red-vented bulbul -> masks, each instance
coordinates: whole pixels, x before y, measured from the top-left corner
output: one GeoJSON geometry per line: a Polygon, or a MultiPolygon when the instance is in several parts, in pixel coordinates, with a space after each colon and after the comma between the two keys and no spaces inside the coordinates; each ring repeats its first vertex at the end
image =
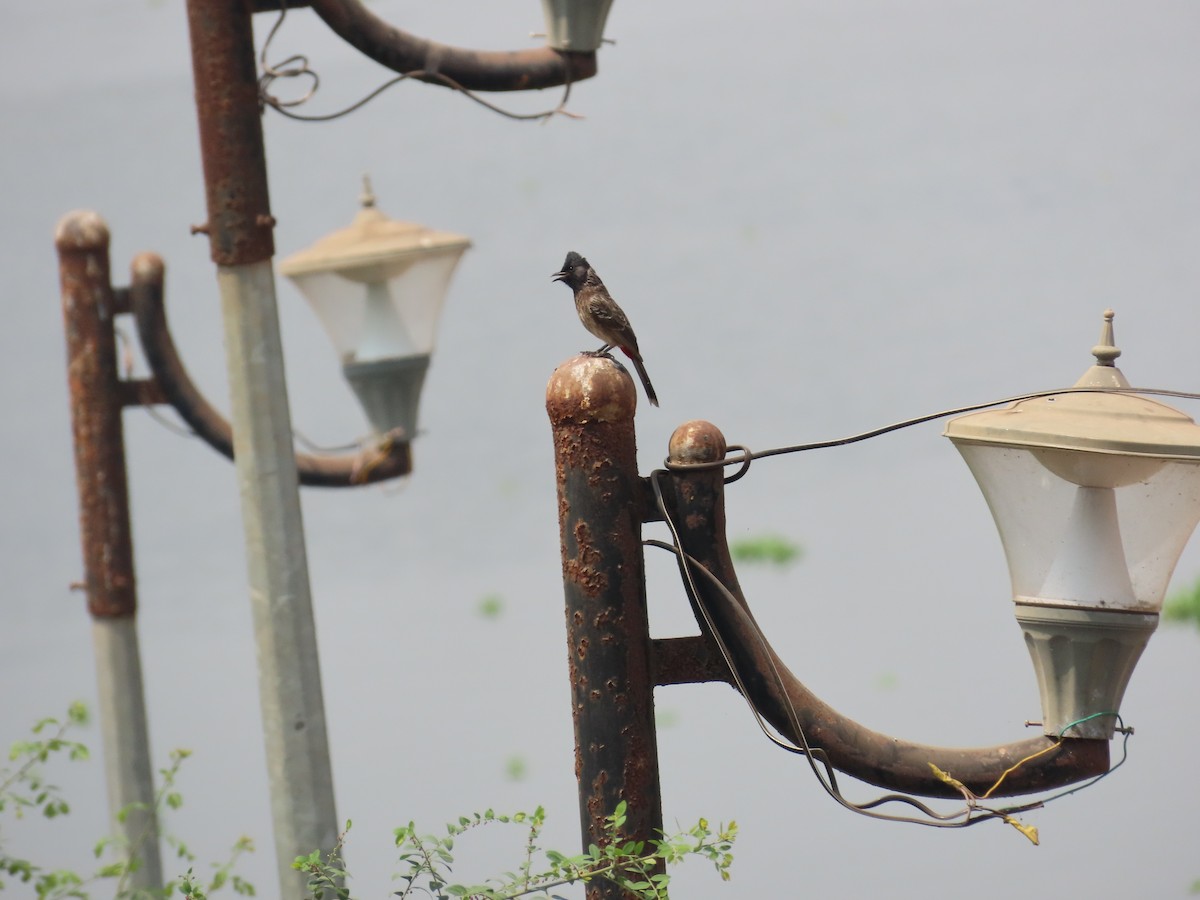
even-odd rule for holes
{"type": "Polygon", "coordinates": [[[618,347],[630,358],[639,376],[651,405],[658,407],[658,401],[644,365],[635,334],[625,314],[611,296],[598,275],[585,258],[572,250],[567,255],[561,270],[552,276],[552,280],[565,282],[573,291],[576,309],[583,326],[605,343],[592,355],[606,355],[611,348],[618,347]]]}

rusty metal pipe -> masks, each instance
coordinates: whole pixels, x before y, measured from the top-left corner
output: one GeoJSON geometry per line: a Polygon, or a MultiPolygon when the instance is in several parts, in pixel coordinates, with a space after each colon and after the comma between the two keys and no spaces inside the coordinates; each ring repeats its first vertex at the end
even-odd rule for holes
{"type": "MultiPolygon", "coordinates": [[[[605,819],[622,799],[627,802],[628,814],[623,839],[648,840],[658,837],[662,821],[641,532],[644,507],[637,472],[633,420],[637,399],[631,378],[611,360],[580,355],[562,364],[549,381],[546,402],[554,439],[572,707],[583,844],[604,844],[605,819]]],[[[627,895],[610,882],[596,882],[588,886],[587,900],[616,900],[627,895]]]]}
{"type": "Polygon", "coordinates": [[[274,221],[270,211],[263,134],[261,125],[255,50],[249,8],[243,0],[189,0],[187,6],[200,141],[208,216],[207,223],[194,229],[209,235],[212,261],[223,266],[245,265],[269,259],[274,255],[273,231],[274,221]]]}
{"type": "MultiPolygon", "coordinates": [[[[711,468],[688,472],[676,471],[663,479],[664,493],[673,520],[679,525],[683,550],[709,570],[732,595],[733,600],[703,577],[695,578],[702,601],[730,654],[753,706],[779,733],[797,745],[802,741],[794,724],[798,721],[810,746],[824,750],[835,768],[856,778],[886,788],[924,796],[957,796],[956,792],[933,775],[928,764],[933,763],[979,794],[987,791],[1008,768],[1056,743],[1045,736],[988,748],[954,749],[910,743],[870,730],[833,710],[809,691],[784,664],[758,629],[740,588],[726,542],[723,469],[711,468]]],[[[1109,744],[1105,740],[1066,739],[1058,749],[1030,760],[1009,775],[994,795],[1012,796],[1047,790],[1099,775],[1109,768],[1109,744]]],[[[677,464],[715,462],[725,457],[725,437],[709,422],[690,422],[677,429],[670,442],[670,459],[677,464]]]]}
{"type": "Polygon", "coordinates": [[[395,28],[373,14],[358,0],[310,0],[309,5],[334,32],[365,55],[382,65],[400,73],[414,73],[414,78],[433,84],[446,84],[445,78],[468,90],[496,92],[541,89],[582,81],[597,73],[596,53],[559,51],[548,47],[518,51],[482,51],[459,48],[423,39],[395,28]]]}
{"type": "MultiPolygon", "coordinates": [[[[232,429],[229,422],[207,400],[191,380],[180,358],[169,330],[164,301],[164,263],[158,255],[144,252],[134,259],[129,298],[144,356],[165,401],[171,405],[197,436],[227,458],[233,459],[232,429]]],[[[379,482],[410,474],[412,470],[411,444],[397,431],[383,436],[372,446],[352,456],[329,456],[298,453],[294,456],[301,485],[319,487],[347,487],[379,482]]]]}
{"type": "Polygon", "coordinates": [[[115,303],[109,272],[109,231],[102,218],[93,212],[79,210],[62,218],[56,234],[67,346],[69,383],[89,613],[94,617],[130,617],[136,614],[136,592],[129,518],[120,383],[113,326],[115,303]]]}
{"type": "Polygon", "coordinates": [[[92,211],[76,211],[62,218],[56,232],[67,354],[67,368],[80,509],[80,523],[88,609],[93,621],[93,640],[97,669],[97,692],[110,811],[141,865],[130,876],[130,888],[162,890],[162,879],[153,778],[136,621],[137,604],[122,420],[123,392],[118,369],[114,325],[116,302],[110,281],[109,230],[101,217],[92,211]]]}

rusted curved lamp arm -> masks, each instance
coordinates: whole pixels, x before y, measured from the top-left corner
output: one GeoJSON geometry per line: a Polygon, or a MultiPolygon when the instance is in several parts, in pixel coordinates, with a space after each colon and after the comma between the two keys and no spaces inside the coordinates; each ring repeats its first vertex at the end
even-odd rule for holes
{"type": "MultiPolygon", "coordinates": [[[[144,252],[133,261],[129,298],[144,355],[163,396],[200,439],[228,458],[233,459],[232,430],[230,424],[203,396],[187,374],[169,331],[164,304],[164,263],[158,255],[144,252]]],[[[411,473],[411,445],[397,432],[382,437],[377,445],[352,456],[321,456],[297,453],[296,461],[300,483],[305,486],[349,487],[392,479],[411,473]]]]}
{"type": "MultiPolygon", "coordinates": [[[[693,578],[703,603],[742,680],[751,704],[780,734],[799,745],[793,711],[811,748],[822,748],[835,768],[856,778],[886,788],[923,796],[958,796],[955,791],[932,774],[930,762],[949,773],[979,795],[989,790],[1008,768],[1056,743],[1045,736],[988,748],[965,749],[943,748],[906,742],[871,730],[838,713],[811,693],[782,662],[758,628],[741,591],[727,546],[723,492],[723,468],[678,472],[662,480],[664,496],[685,552],[703,565],[724,585],[733,599],[700,574],[693,578]]],[[[1010,796],[1041,791],[1077,782],[1109,770],[1109,744],[1102,740],[1068,739],[1058,748],[1026,762],[1006,777],[993,796],[1010,796]]],[[[725,457],[725,437],[708,422],[692,422],[677,430],[671,444],[671,462],[694,463],[716,461],[725,457]]],[[[700,615],[702,631],[709,631],[700,615]]]]}
{"type": "Polygon", "coordinates": [[[520,51],[480,51],[454,47],[420,38],[395,28],[368,11],[359,0],[310,0],[309,4],[325,23],[344,40],[381,65],[401,73],[414,73],[414,77],[430,83],[446,85],[449,78],[456,86],[475,91],[514,91],[546,88],[577,82],[594,76],[598,72],[595,52],[567,52],[545,47],[520,51]]]}

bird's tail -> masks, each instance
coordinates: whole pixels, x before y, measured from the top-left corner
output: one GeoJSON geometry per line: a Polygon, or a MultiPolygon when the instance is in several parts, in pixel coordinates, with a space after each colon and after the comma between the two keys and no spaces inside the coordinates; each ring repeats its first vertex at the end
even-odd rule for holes
{"type": "Polygon", "coordinates": [[[659,406],[658,400],[646,370],[640,354],[635,352],[631,352],[629,348],[621,347],[622,351],[630,358],[636,369],[643,386],[648,399],[651,405],[657,407],[659,406]]]}

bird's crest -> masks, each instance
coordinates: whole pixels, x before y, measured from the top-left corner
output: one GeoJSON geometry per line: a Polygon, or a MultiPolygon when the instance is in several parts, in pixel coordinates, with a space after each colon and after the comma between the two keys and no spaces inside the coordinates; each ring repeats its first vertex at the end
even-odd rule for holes
{"type": "Polygon", "coordinates": [[[558,272],[551,276],[552,280],[564,282],[574,290],[577,290],[590,280],[594,278],[593,271],[585,258],[575,251],[570,251],[566,257],[562,269],[558,272]]]}

